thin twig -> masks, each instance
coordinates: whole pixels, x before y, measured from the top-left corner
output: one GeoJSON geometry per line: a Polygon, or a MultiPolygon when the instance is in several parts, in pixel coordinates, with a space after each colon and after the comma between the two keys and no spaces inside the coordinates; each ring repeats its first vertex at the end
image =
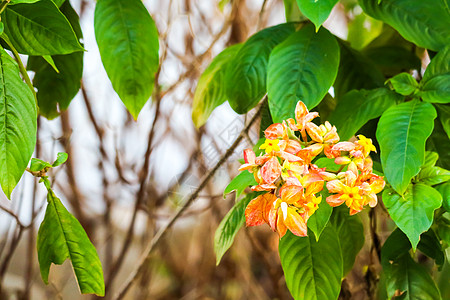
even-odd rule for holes
{"type": "Polygon", "coordinates": [[[142,255],[136,268],[125,282],[113,299],[122,299],[132,284],[145,268],[150,260],[150,255],[154,249],[177,220],[194,201],[199,195],[199,194],[212,178],[216,172],[227,160],[233,153],[253,124],[258,118],[262,108],[262,104],[267,100],[267,95],[265,95],[256,113],[234,142],[210,172],[205,177],[199,186],[190,196],[186,202],[171,219],[166,225],[160,229],[151,241],[149,245],[142,255]]]}

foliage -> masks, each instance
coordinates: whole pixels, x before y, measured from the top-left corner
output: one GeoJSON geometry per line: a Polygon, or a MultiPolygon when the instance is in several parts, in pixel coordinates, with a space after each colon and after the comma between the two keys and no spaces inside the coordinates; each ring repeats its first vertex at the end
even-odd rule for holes
{"type": "MultiPolygon", "coordinates": [[[[226,101],[237,114],[245,114],[260,104],[267,114],[261,122],[263,141],[253,150],[245,149],[242,172],[231,181],[224,193],[236,192],[237,201],[219,225],[214,241],[218,264],[245,222],[248,227],[266,223],[279,234],[279,253],[288,288],[295,299],[338,299],[342,280],[351,270],[358,254],[366,241],[378,254],[386,284],[378,284],[379,293],[402,299],[441,299],[441,292],[435,282],[437,274],[447,266],[445,252],[450,243],[449,195],[450,163],[450,13],[448,0],[284,0],[287,22],[259,30],[242,43],[229,46],[213,59],[198,81],[192,108],[192,118],[196,127],[202,129],[214,109],[226,101]],[[350,13],[348,40],[337,37],[323,26],[335,6],[350,13]],[[396,227],[381,248],[374,223],[376,213],[385,208],[396,227]],[[364,238],[364,229],[358,214],[368,205],[374,207],[378,202],[378,208],[370,208],[369,217],[371,239],[364,238]],[[430,273],[419,258],[416,249],[431,259],[438,270],[430,273]]],[[[37,247],[42,279],[47,284],[51,264],[61,264],[70,258],[81,293],[106,294],[102,268],[97,252],[80,223],[64,206],[53,190],[47,173],[67,161],[67,154],[62,154],[52,163],[32,157],[36,144],[38,114],[52,120],[68,108],[81,86],[84,53],[83,36],[78,16],[68,0],[8,0],[0,2],[0,170],[0,186],[9,199],[25,170],[45,184],[47,192],[47,211],[39,229],[37,247]],[[31,80],[27,71],[35,72],[31,80]]],[[[161,85],[154,89],[160,71],[159,32],[154,21],[141,0],[98,0],[95,5],[94,32],[103,65],[114,89],[134,120],[154,93],[160,94],[161,85]]],[[[220,1],[221,10],[229,1],[220,1]]]]}

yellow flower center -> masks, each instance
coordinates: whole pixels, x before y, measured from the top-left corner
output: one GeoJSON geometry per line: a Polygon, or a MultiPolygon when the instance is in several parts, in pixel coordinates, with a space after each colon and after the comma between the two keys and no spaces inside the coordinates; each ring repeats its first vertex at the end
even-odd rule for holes
{"type": "Polygon", "coordinates": [[[277,139],[272,140],[270,139],[266,139],[264,143],[258,148],[265,150],[266,154],[269,154],[273,152],[274,151],[280,151],[279,142],[279,140],[277,139]]]}

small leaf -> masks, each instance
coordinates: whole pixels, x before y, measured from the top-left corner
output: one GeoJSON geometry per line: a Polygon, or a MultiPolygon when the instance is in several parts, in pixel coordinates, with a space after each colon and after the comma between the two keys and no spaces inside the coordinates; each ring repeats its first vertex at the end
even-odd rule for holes
{"type": "Polygon", "coordinates": [[[418,175],[417,178],[418,181],[431,186],[439,184],[447,181],[450,180],[450,171],[447,170],[439,167],[426,167],[422,169],[418,175]]]}
{"type": "Polygon", "coordinates": [[[316,31],[318,31],[320,27],[326,20],[330,14],[333,8],[338,1],[339,0],[296,0],[301,12],[309,19],[313,22],[316,28],[316,31]]]}
{"type": "Polygon", "coordinates": [[[57,73],[59,73],[59,71],[54,61],[50,55],[45,55],[41,57],[53,68],[53,70],[57,73]]]}
{"type": "Polygon", "coordinates": [[[225,196],[233,191],[236,191],[236,198],[237,198],[243,193],[246,188],[250,186],[257,185],[257,183],[254,177],[253,173],[251,173],[246,170],[244,171],[243,171],[239,174],[229,183],[225,189],[223,195],[225,199],[225,196]]]}
{"type": "Polygon", "coordinates": [[[52,167],[56,167],[61,165],[66,162],[68,158],[68,154],[64,152],[59,152],[57,155],[57,159],[53,162],[52,167]]]}
{"type": "Polygon", "coordinates": [[[350,216],[347,208],[343,206],[333,208],[333,212],[330,221],[336,229],[339,238],[340,246],[343,258],[343,276],[345,276],[353,267],[356,257],[363,246],[365,241],[363,225],[358,214],[350,216]]]}
{"type": "Polygon", "coordinates": [[[372,90],[353,90],[344,95],[337,105],[335,111],[331,113],[329,120],[331,124],[336,126],[339,135],[341,140],[347,140],[357,133],[360,128],[370,120],[378,117],[390,107],[403,99],[403,97],[385,88],[380,88],[372,90]]]}
{"type": "Polygon", "coordinates": [[[421,102],[417,99],[412,101],[393,106],[383,113],[379,121],[376,135],[381,148],[381,160],[384,172],[388,181],[399,194],[403,194],[410,182],[412,177],[416,176],[419,172],[424,160],[425,148],[425,143],[427,139],[431,134],[433,130],[433,121],[436,116],[436,112],[434,108],[431,104],[421,102]]]}
{"type": "Polygon", "coordinates": [[[113,87],[133,117],[137,119],[139,113],[152,94],[155,79],[155,75],[159,65],[159,49],[158,32],[154,22],[141,0],[98,0],[96,6],[94,20],[95,35],[103,64],[113,87]]]}
{"type": "Polygon", "coordinates": [[[47,162],[36,158],[32,158],[30,164],[30,171],[35,172],[39,172],[45,169],[46,168],[51,168],[52,166],[51,164],[47,162]]]}
{"type": "Polygon", "coordinates": [[[340,291],[343,261],[338,238],[335,229],[328,224],[323,231],[319,240],[320,241],[316,241],[311,231],[306,238],[293,235],[289,230],[286,234],[280,241],[279,246],[280,259],[285,276],[286,284],[294,299],[307,299],[311,300],[332,299],[337,299],[340,291]]]}
{"type": "Polygon", "coordinates": [[[414,249],[416,249],[421,234],[429,229],[432,223],[434,210],[440,207],[442,203],[442,197],[438,191],[431,187],[421,183],[416,184],[410,184],[404,194],[401,196],[395,192],[392,188],[385,188],[382,195],[382,199],[392,219],[396,224],[408,237],[414,249]]]}
{"type": "Polygon", "coordinates": [[[391,84],[394,90],[401,95],[408,96],[413,94],[417,91],[419,86],[416,80],[408,73],[403,72],[391,78],[387,81],[391,84]]]}
{"type": "Polygon", "coordinates": [[[196,88],[192,108],[192,118],[194,123],[197,128],[205,124],[210,115],[215,108],[225,102],[227,98],[226,98],[224,90],[225,80],[225,74],[226,68],[229,63],[242,46],[242,44],[237,44],[227,48],[214,58],[210,64],[201,75],[196,88]]]}
{"type": "Polygon", "coordinates": [[[5,33],[8,37],[18,52],[22,54],[42,56],[47,55],[67,54],[84,50],[80,44],[70,24],[66,18],[59,10],[53,1],[49,0],[41,0],[31,4],[26,3],[8,6],[2,14],[2,19],[5,24],[5,33]]]}
{"type": "Polygon", "coordinates": [[[312,216],[308,219],[307,224],[308,228],[313,232],[317,242],[319,239],[321,234],[328,222],[333,211],[332,207],[326,203],[326,197],[330,195],[327,190],[325,189],[320,192],[321,197],[322,195],[322,200],[319,207],[312,216]]]}
{"type": "Polygon", "coordinates": [[[0,142],[0,180],[0,184],[7,197],[10,198],[12,191],[17,184],[26,168],[32,155],[36,143],[37,117],[35,98],[28,86],[24,83],[19,75],[19,69],[17,63],[9,56],[7,52],[0,47],[0,142]]]}
{"type": "Polygon", "coordinates": [[[266,88],[267,66],[270,54],[273,48],[284,40],[296,30],[296,23],[286,23],[264,29],[251,36],[243,45],[235,56],[231,65],[227,68],[225,78],[225,93],[231,106],[237,113],[242,114],[247,112],[257,105],[266,92],[266,88]]]}
{"type": "Polygon", "coordinates": [[[70,214],[50,189],[47,198],[48,204],[44,219],[40,226],[37,238],[37,243],[38,259],[40,266],[40,270],[43,281],[48,285],[48,279],[51,263],[61,265],[66,259],[70,259],[82,294],[87,294],[91,293],[100,296],[104,296],[105,291],[102,267],[95,248],[90,241],[86,233],[76,218],[70,214]]]}
{"type": "Polygon", "coordinates": [[[217,229],[215,233],[214,242],[214,249],[216,256],[216,265],[219,265],[220,261],[223,256],[233,243],[236,235],[245,222],[245,210],[249,202],[255,197],[255,193],[250,193],[240,201],[236,203],[222,220],[217,229]]]}
{"type": "Polygon", "coordinates": [[[450,25],[449,10],[447,1],[437,0],[384,0],[379,6],[374,0],[359,0],[358,2],[367,14],[386,23],[395,29],[407,40],[412,42],[421,47],[437,51],[450,44],[450,25]]]}
{"type": "Polygon", "coordinates": [[[339,62],[339,47],[333,35],[323,28],[316,33],[312,24],[309,24],[291,35],[283,42],[276,46],[270,55],[268,68],[267,81],[267,90],[268,94],[270,111],[273,118],[274,122],[280,122],[288,118],[293,117],[296,105],[299,100],[303,101],[310,110],[318,105],[327,93],[336,78],[339,62]]]}

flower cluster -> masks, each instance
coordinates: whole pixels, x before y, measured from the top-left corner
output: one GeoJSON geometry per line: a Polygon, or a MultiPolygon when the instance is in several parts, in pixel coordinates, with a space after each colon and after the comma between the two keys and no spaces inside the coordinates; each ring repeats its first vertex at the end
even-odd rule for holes
{"type": "Polygon", "coordinates": [[[319,126],[313,123],[313,119],[319,116],[317,112],[309,112],[304,103],[299,101],[295,110],[295,120],[291,119],[270,125],[265,131],[265,141],[260,147],[264,152],[258,156],[250,149],[243,150],[245,163],[240,167],[240,171],[247,170],[253,174],[258,185],[252,187],[253,191],[265,192],[252,200],[248,205],[245,212],[247,226],[254,226],[266,223],[282,237],[288,229],[294,234],[300,236],[307,236],[307,220],[314,214],[323,198],[318,194],[323,190],[325,183],[329,192],[333,194],[325,199],[330,206],[337,206],[345,202],[350,209],[350,215],[362,210],[365,205],[375,206],[377,202],[376,194],[384,188],[385,182],[381,177],[372,173],[372,162],[368,153],[376,150],[371,141],[360,134],[355,142],[340,142],[336,127],[327,122],[319,126]],[[320,168],[312,162],[317,156],[323,154],[341,166],[338,172],[330,172],[324,168],[320,168]],[[341,172],[346,167],[346,172],[341,172]]]}

